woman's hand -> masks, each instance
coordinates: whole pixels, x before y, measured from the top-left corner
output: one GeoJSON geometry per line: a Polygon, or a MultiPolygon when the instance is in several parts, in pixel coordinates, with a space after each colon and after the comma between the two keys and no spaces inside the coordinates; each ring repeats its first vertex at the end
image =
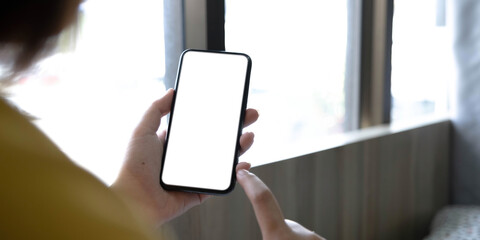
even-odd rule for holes
{"type": "MultiPolygon", "coordinates": [[[[160,124],[161,118],[170,112],[174,92],[171,88],[163,97],[152,104],[135,130],[131,139],[127,152],[126,159],[116,181],[112,184],[111,188],[127,197],[134,207],[138,211],[146,216],[154,226],[158,226],[171,219],[182,214],[192,207],[201,203],[210,196],[209,195],[170,191],[166,191],[160,186],[159,181],[162,155],[166,132],[164,131],[157,135],[160,124]]],[[[247,132],[242,135],[240,139],[241,153],[244,153],[253,143],[254,134],[247,132]]],[[[245,117],[244,126],[248,126],[257,120],[258,116],[258,112],[253,109],[247,109],[245,117]]]]}
{"type": "Polygon", "coordinates": [[[325,238],[323,238],[299,224],[293,221],[285,219],[281,210],[273,194],[267,186],[255,175],[249,172],[250,165],[245,163],[239,163],[237,166],[237,180],[244,190],[252,205],[262,233],[263,240],[276,239],[290,239],[288,240],[303,239],[320,240],[325,238]]]}

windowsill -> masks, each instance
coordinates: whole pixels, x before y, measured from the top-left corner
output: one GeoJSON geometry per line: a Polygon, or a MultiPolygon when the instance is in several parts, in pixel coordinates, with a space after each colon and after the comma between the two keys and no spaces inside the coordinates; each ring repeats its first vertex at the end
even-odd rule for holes
{"type": "Polygon", "coordinates": [[[247,153],[238,160],[241,162],[249,162],[254,167],[277,162],[292,159],[309,154],[339,147],[358,142],[407,131],[447,121],[450,121],[451,117],[445,114],[446,115],[441,115],[422,117],[406,121],[399,121],[388,124],[367,128],[350,132],[325,136],[317,141],[310,141],[310,143],[294,146],[287,150],[283,149],[282,153],[278,152],[272,153],[273,152],[258,153],[261,151],[256,151],[256,154],[251,154],[247,153]]]}

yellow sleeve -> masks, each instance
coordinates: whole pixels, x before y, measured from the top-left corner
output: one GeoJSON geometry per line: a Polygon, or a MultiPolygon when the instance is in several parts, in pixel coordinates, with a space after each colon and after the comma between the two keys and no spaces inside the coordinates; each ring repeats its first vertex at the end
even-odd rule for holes
{"type": "Polygon", "coordinates": [[[0,239],[153,239],[153,233],[145,227],[118,196],[96,178],[71,162],[51,141],[26,119],[0,99],[0,239]]]}

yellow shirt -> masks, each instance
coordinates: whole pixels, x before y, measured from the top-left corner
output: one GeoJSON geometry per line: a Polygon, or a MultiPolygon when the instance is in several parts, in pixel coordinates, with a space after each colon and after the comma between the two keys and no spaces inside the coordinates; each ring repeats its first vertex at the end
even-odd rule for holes
{"type": "Polygon", "coordinates": [[[0,98],[0,239],[153,239],[153,234],[138,219],[118,196],[92,175],[74,164],[40,131],[23,116],[6,103],[0,98]]]}

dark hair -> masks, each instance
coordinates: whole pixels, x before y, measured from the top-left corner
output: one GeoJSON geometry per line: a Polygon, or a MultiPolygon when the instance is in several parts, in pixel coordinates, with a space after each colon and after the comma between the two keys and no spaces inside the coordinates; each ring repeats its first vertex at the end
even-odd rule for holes
{"type": "Polygon", "coordinates": [[[57,38],[60,32],[72,23],[77,18],[78,8],[81,0],[7,0],[2,2],[0,10],[0,48],[5,52],[7,47],[13,56],[9,68],[9,74],[14,75],[26,69],[41,58],[55,46],[57,38]]]}

